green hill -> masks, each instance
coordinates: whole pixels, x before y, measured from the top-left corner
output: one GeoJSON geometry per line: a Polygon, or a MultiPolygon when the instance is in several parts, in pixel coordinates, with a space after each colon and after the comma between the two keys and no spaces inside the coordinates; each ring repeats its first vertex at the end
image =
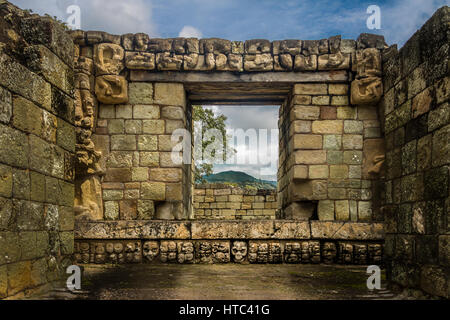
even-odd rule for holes
{"type": "Polygon", "coordinates": [[[262,180],[255,178],[247,173],[235,171],[227,171],[202,177],[209,183],[221,183],[235,185],[244,188],[273,190],[277,188],[277,182],[275,181],[262,180]]]}

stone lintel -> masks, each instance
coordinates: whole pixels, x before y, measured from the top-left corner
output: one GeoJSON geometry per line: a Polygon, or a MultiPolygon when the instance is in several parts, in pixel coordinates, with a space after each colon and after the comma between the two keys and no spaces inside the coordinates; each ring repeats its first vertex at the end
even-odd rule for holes
{"type": "Polygon", "coordinates": [[[159,220],[143,221],[138,220],[126,221],[75,221],[75,239],[101,239],[110,240],[131,239],[154,240],[187,240],[236,239],[249,240],[253,239],[294,240],[320,239],[361,241],[384,240],[384,225],[380,223],[307,221],[289,220],[234,221],[230,220],[214,221],[163,221],[159,220]]]}
{"type": "Polygon", "coordinates": [[[139,70],[132,70],[130,73],[130,80],[137,82],[143,81],[148,82],[168,82],[191,83],[227,83],[231,82],[250,83],[255,83],[259,82],[268,83],[297,83],[320,82],[348,82],[348,72],[344,70],[340,71],[326,71],[304,72],[257,72],[245,73],[223,72],[173,72],[169,71],[161,72],[155,72],[139,70]]]}

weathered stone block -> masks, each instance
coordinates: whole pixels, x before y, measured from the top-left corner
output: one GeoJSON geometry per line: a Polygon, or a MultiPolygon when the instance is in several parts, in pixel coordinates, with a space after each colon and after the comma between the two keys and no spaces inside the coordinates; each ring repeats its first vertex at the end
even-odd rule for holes
{"type": "Polygon", "coordinates": [[[176,106],[180,106],[184,108],[186,103],[186,97],[184,87],[182,84],[176,83],[155,83],[155,103],[163,105],[176,106]]]}
{"type": "Polygon", "coordinates": [[[117,201],[105,201],[104,207],[105,213],[104,211],[104,216],[105,220],[118,220],[119,218],[119,205],[117,201]]]}
{"type": "Polygon", "coordinates": [[[165,195],[166,187],[165,183],[159,182],[146,182],[141,184],[141,198],[150,200],[161,201],[165,200],[165,195]]]}
{"type": "Polygon", "coordinates": [[[313,121],[312,126],[312,131],[313,133],[326,134],[342,134],[343,130],[343,121],[339,120],[323,120],[319,121],[313,121]]]}
{"type": "Polygon", "coordinates": [[[447,142],[450,141],[450,124],[436,131],[433,135],[433,139],[432,143],[433,147],[432,154],[432,163],[433,167],[435,167],[447,164],[450,162],[450,144],[447,142]]]}
{"type": "Polygon", "coordinates": [[[305,150],[303,151],[296,151],[294,155],[296,165],[297,164],[324,164],[326,161],[326,151],[322,150],[305,150]]]}
{"type": "Polygon", "coordinates": [[[294,87],[294,91],[293,91],[295,95],[324,95],[328,94],[328,88],[327,84],[295,84],[294,87]]]}
{"type": "Polygon", "coordinates": [[[1,87],[0,88],[0,122],[7,123],[9,123],[10,120],[12,115],[12,96],[10,92],[1,87]]]}
{"type": "Polygon", "coordinates": [[[293,120],[315,120],[319,119],[320,115],[320,107],[314,106],[299,106],[297,105],[292,108],[290,112],[291,112],[290,119],[293,120]]]}
{"type": "Polygon", "coordinates": [[[28,144],[28,140],[26,135],[17,130],[15,130],[0,124],[0,162],[16,166],[23,167],[27,167],[28,163],[28,155],[29,151],[28,144]]]}
{"type": "Polygon", "coordinates": [[[320,135],[307,135],[295,134],[293,138],[294,145],[294,149],[322,149],[322,136],[320,135]]]}
{"type": "Polygon", "coordinates": [[[136,119],[159,119],[160,117],[160,110],[159,106],[151,105],[135,105],[133,108],[133,118],[136,119]]]}
{"type": "Polygon", "coordinates": [[[158,136],[152,135],[139,135],[138,138],[137,145],[137,149],[141,151],[157,151],[158,149],[158,136]]]}
{"type": "Polygon", "coordinates": [[[136,150],[136,139],[134,135],[112,135],[111,138],[111,150],[126,151],[131,151],[136,150]]]}
{"type": "Polygon", "coordinates": [[[334,220],[335,209],[334,205],[334,201],[326,200],[321,200],[323,201],[319,201],[318,208],[318,212],[319,220],[324,221],[330,220],[334,220]]]}

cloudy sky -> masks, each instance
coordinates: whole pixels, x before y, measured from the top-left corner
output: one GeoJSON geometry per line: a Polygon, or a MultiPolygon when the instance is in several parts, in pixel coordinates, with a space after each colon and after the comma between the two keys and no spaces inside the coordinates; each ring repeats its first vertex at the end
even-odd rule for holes
{"type": "MultiPolygon", "coordinates": [[[[115,34],[144,32],[153,37],[217,37],[232,40],[243,40],[261,38],[272,40],[287,39],[321,39],[340,34],[345,38],[356,39],[360,33],[376,33],[384,35],[388,44],[398,44],[400,48],[410,37],[439,7],[450,4],[450,0],[271,0],[51,0],[9,0],[23,9],[31,9],[39,14],[48,13],[64,21],[68,18],[67,7],[76,4],[81,8],[81,28],[85,30],[100,30],[115,34]],[[371,5],[378,5],[381,10],[381,30],[368,30],[366,22],[368,17],[367,8],[371,5]]],[[[229,117],[228,128],[277,128],[277,107],[215,107],[215,111],[223,113],[229,117]]],[[[258,166],[237,167],[233,166],[218,166],[215,170],[220,171],[228,169],[240,169],[259,177],[260,171],[258,166]]],[[[276,172],[272,171],[271,177],[260,177],[275,179],[276,172]]],[[[245,152],[243,146],[238,146],[238,152],[245,152]]],[[[246,152],[253,153],[258,151],[249,149],[246,152]]]]}

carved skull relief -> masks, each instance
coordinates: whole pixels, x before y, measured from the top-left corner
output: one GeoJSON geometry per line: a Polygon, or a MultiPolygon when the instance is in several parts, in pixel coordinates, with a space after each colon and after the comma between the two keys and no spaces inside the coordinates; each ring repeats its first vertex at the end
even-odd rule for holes
{"type": "Polygon", "coordinates": [[[247,243],[242,241],[234,241],[233,244],[231,251],[233,256],[233,261],[237,263],[241,263],[244,262],[247,254],[248,249],[247,248],[247,243]]]}
{"type": "Polygon", "coordinates": [[[151,262],[154,261],[154,260],[159,253],[159,243],[156,241],[145,241],[143,245],[143,256],[146,260],[147,261],[151,262]]]}

